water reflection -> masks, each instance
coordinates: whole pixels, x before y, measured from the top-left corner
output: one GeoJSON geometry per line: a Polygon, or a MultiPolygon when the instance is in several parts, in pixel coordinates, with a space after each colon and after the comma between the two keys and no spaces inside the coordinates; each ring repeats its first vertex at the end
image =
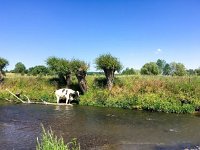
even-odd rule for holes
{"type": "Polygon", "coordinates": [[[58,136],[63,136],[66,142],[75,137],[77,138],[81,144],[82,149],[117,149],[121,150],[134,149],[182,149],[190,147],[193,148],[197,148],[200,144],[200,134],[199,130],[200,122],[200,118],[193,115],[188,115],[157,113],[153,113],[138,111],[118,109],[99,108],[95,107],[67,106],[55,106],[33,105],[5,105],[0,107],[0,149],[35,149],[36,137],[40,136],[41,130],[41,123],[47,128],[51,127],[58,136]]]}

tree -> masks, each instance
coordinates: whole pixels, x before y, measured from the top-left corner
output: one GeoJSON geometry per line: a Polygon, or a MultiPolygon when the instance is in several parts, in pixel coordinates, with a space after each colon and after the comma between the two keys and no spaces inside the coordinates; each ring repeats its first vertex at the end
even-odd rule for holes
{"type": "Polygon", "coordinates": [[[28,73],[28,74],[36,76],[39,75],[45,75],[49,74],[49,69],[46,67],[42,65],[40,65],[33,67],[29,68],[28,73]]]}
{"type": "Polygon", "coordinates": [[[82,93],[85,93],[86,92],[88,87],[87,86],[87,82],[85,76],[86,78],[87,71],[89,67],[89,66],[90,65],[85,62],[78,59],[72,59],[70,62],[70,66],[73,73],[76,75],[80,89],[81,89],[82,93]]]}
{"type": "Polygon", "coordinates": [[[70,69],[70,62],[67,60],[63,58],[51,57],[49,57],[46,61],[47,64],[50,70],[55,74],[57,74],[60,80],[64,80],[65,83],[67,87],[69,87],[71,83],[71,79],[72,73],[70,69]]]}
{"type": "Polygon", "coordinates": [[[159,69],[158,65],[154,62],[149,62],[151,63],[146,63],[141,69],[141,74],[146,75],[158,75],[159,73],[159,69]]]}
{"type": "Polygon", "coordinates": [[[127,68],[121,72],[123,73],[121,74],[126,75],[132,75],[136,74],[136,71],[132,68],[128,69],[130,68],[127,68]]]}
{"type": "Polygon", "coordinates": [[[163,75],[170,75],[171,73],[171,68],[169,64],[167,63],[163,69],[163,75]]]}
{"type": "Polygon", "coordinates": [[[195,75],[196,73],[197,72],[193,69],[190,69],[186,70],[187,74],[190,75],[195,75]]]}
{"type": "Polygon", "coordinates": [[[162,75],[163,74],[165,65],[166,65],[166,61],[164,60],[158,59],[156,63],[158,65],[159,71],[162,75]]]}
{"type": "Polygon", "coordinates": [[[114,79],[114,75],[115,71],[120,72],[121,68],[122,70],[122,65],[118,59],[110,54],[103,54],[101,55],[95,59],[96,68],[99,70],[103,70],[105,74],[106,78],[107,86],[109,90],[111,90],[113,86],[114,79]]]}
{"type": "Polygon", "coordinates": [[[0,82],[3,80],[4,70],[5,69],[8,64],[9,66],[9,64],[8,60],[4,59],[5,58],[0,57],[0,82]]]}
{"type": "Polygon", "coordinates": [[[26,69],[25,65],[21,62],[17,62],[19,63],[16,63],[14,70],[14,74],[15,73],[25,74],[26,70],[26,69]]]}
{"type": "Polygon", "coordinates": [[[186,75],[187,71],[186,73],[186,69],[184,65],[185,64],[173,62],[170,64],[171,70],[171,75],[179,76],[183,76],[186,75]]]}
{"type": "Polygon", "coordinates": [[[197,69],[195,69],[196,74],[199,76],[200,76],[200,67],[197,69]]]}

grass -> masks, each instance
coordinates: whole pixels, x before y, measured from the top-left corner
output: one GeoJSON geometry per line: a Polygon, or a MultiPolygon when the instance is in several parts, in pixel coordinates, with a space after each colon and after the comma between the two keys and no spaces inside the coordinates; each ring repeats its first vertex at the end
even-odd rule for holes
{"type": "MultiPolygon", "coordinates": [[[[93,75],[94,76],[87,75],[87,81],[89,89],[85,95],[81,95],[80,100],[80,105],[85,105],[105,107],[117,107],[127,109],[136,109],[152,111],[160,111],[170,113],[192,113],[200,109],[200,77],[196,76],[189,77],[187,76],[183,77],[161,76],[141,76],[137,75],[133,76],[122,75],[118,75],[115,81],[114,86],[110,92],[105,87],[105,80],[104,76],[100,75],[97,76],[93,75]],[[181,101],[185,100],[184,103],[181,101]]],[[[56,102],[54,92],[59,86],[59,82],[51,77],[44,77],[22,76],[6,76],[4,83],[0,85],[0,100],[10,99],[14,99],[14,97],[4,90],[7,88],[15,93],[20,92],[24,95],[28,96],[32,100],[39,101],[42,99],[51,102],[56,102]]],[[[73,76],[72,89],[78,90],[76,78],[73,76]]],[[[23,96],[22,99],[27,100],[23,96]]]]}
{"type": "Polygon", "coordinates": [[[37,137],[37,143],[36,150],[80,150],[80,144],[78,144],[76,139],[72,139],[72,141],[66,144],[65,144],[63,139],[62,137],[58,138],[51,129],[47,131],[45,130],[43,126],[42,127],[42,134],[40,142],[37,137]]]}
{"type": "Polygon", "coordinates": [[[133,109],[139,109],[153,111],[160,111],[170,113],[192,113],[200,107],[200,78],[195,76],[193,77],[174,77],[168,76],[170,77],[156,76],[118,76],[115,81],[115,85],[111,91],[107,91],[104,87],[105,86],[100,84],[95,80],[101,80],[100,77],[92,77],[88,78],[89,80],[89,91],[83,96],[81,98],[80,104],[84,105],[88,105],[106,107],[115,107],[133,109]],[[180,102],[185,99],[185,103],[180,102]]]}
{"type": "MultiPolygon", "coordinates": [[[[30,99],[35,101],[39,101],[42,99],[46,101],[53,102],[54,102],[54,92],[56,88],[56,84],[54,82],[50,82],[51,77],[42,77],[24,76],[17,76],[11,75],[13,76],[7,76],[4,81],[0,86],[0,91],[1,89],[0,96],[0,100],[11,99],[11,100],[15,98],[11,95],[5,90],[6,88],[14,92],[15,93],[21,93],[21,95],[25,95],[29,97],[30,99]]],[[[21,97],[21,99],[26,100],[28,99],[24,96],[21,97]]]]}

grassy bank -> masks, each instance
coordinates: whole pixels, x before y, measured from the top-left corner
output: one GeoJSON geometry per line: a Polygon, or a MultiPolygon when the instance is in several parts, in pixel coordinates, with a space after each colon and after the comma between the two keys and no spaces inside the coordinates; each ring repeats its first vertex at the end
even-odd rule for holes
{"type": "MultiPolygon", "coordinates": [[[[7,75],[2,84],[1,82],[0,89],[0,100],[10,99],[8,100],[16,99],[4,89],[6,89],[6,88],[10,90],[15,93],[21,93],[21,95],[25,95],[29,97],[31,100],[36,101],[41,101],[41,99],[51,102],[53,102],[55,98],[54,97],[54,92],[56,88],[56,84],[52,82],[51,83],[50,77],[37,77],[29,76],[11,75],[7,75]]],[[[26,100],[27,100],[27,98],[22,96],[21,99],[26,100]]]]}
{"type": "MultiPolygon", "coordinates": [[[[200,105],[200,77],[174,77],[152,76],[118,76],[115,81],[114,88],[110,91],[105,89],[105,80],[103,76],[87,76],[87,80],[89,89],[85,95],[81,95],[80,100],[80,105],[86,105],[106,107],[115,107],[131,109],[137,109],[155,111],[159,111],[175,113],[191,113],[199,109],[200,105]]],[[[56,102],[54,94],[55,89],[59,86],[58,82],[56,80],[52,80],[52,77],[33,77],[25,76],[9,77],[9,75],[1,86],[0,100],[10,99],[14,99],[5,89],[7,88],[15,92],[22,92],[22,95],[28,96],[31,100],[40,101],[41,99],[52,102],[56,102]]],[[[73,89],[77,89],[76,82],[75,78],[73,78],[73,89]]]]}
{"type": "Polygon", "coordinates": [[[103,79],[96,77],[91,77],[94,79],[90,79],[89,85],[90,89],[87,94],[81,97],[81,105],[90,105],[108,107],[115,107],[133,109],[138,109],[154,111],[159,111],[175,113],[191,113],[199,109],[200,103],[200,77],[174,77],[152,76],[119,76],[115,81],[115,85],[113,89],[109,92],[103,88],[104,84],[100,84],[103,79]]]}

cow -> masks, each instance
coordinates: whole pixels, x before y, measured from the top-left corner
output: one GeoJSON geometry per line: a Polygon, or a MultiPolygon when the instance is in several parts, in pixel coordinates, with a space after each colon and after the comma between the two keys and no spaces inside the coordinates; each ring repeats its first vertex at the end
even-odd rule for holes
{"type": "Polygon", "coordinates": [[[67,103],[79,97],[79,91],[75,91],[71,89],[65,88],[62,89],[59,89],[55,91],[55,94],[57,99],[57,103],[59,103],[59,100],[62,98],[66,98],[66,104],[69,104],[67,103]]]}

